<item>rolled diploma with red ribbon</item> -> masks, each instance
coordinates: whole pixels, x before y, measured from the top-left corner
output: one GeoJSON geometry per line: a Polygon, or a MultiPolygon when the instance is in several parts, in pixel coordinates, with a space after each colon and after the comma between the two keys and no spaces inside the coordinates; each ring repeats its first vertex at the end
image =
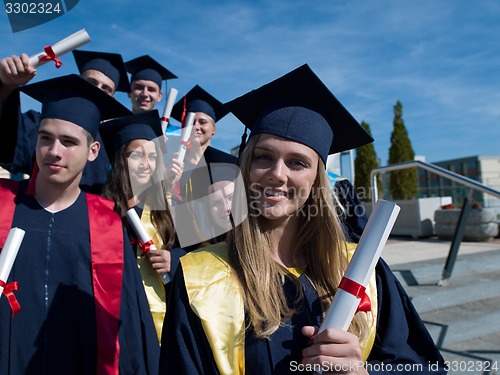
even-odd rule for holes
{"type": "MultiPolygon", "coordinates": [[[[59,57],[80,47],[90,42],[91,40],[89,35],[84,28],[58,42],[51,46],[54,53],[55,57],[59,57]]],[[[44,60],[42,59],[48,55],[44,52],[40,52],[29,57],[29,65],[35,68],[49,61],[50,60],[44,60]]]]}
{"type": "Polygon", "coordinates": [[[182,130],[181,140],[181,144],[179,148],[179,155],[177,159],[178,161],[183,162],[187,149],[187,144],[190,139],[192,131],[194,126],[195,118],[195,113],[191,112],[189,112],[186,117],[185,126],[182,130]]]}
{"type": "MultiPolygon", "coordinates": [[[[370,217],[351,260],[346,270],[344,277],[343,282],[355,289],[357,287],[364,292],[364,288],[366,288],[399,213],[400,209],[395,203],[383,200],[378,200],[370,217]]],[[[326,315],[325,319],[319,329],[319,333],[328,328],[336,328],[347,331],[359,305],[361,296],[359,297],[339,288],[336,293],[326,315]]]]}
{"type": "MultiPolygon", "coordinates": [[[[143,244],[147,244],[145,243],[151,242],[149,249],[152,250],[157,250],[157,248],[152,241],[147,232],[137,213],[134,208],[130,208],[126,213],[127,218],[129,222],[133,228],[139,240],[143,244]]],[[[170,273],[167,272],[161,275],[163,280],[164,284],[166,284],[171,281],[170,273]]]]}
{"type": "Polygon", "coordinates": [[[178,90],[174,88],[170,88],[167,97],[162,117],[161,119],[161,123],[162,133],[165,134],[168,126],[169,120],[175,101],[178,94],[178,90]]]}
{"type": "MultiPolygon", "coordinates": [[[[0,278],[3,282],[7,283],[8,278],[13,265],[18,253],[21,244],[25,235],[25,231],[19,228],[15,227],[11,228],[7,237],[3,248],[0,254],[0,278]]],[[[0,299],[4,290],[4,286],[0,286],[0,299]]]]}

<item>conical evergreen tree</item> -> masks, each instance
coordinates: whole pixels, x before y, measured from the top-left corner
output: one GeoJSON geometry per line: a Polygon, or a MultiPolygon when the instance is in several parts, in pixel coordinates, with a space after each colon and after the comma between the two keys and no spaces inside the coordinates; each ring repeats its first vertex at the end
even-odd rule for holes
{"type": "MultiPolygon", "coordinates": [[[[410,141],[404,122],[402,115],[403,111],[403,106],[399,99],[394,107],[394,112],[393,131],[391,135],[391,144],[389,152],[389,164],[395,164],[414,160],[415,154],[410,141]]],[[[390,182],[389,180],[390,189],[393,199],[410,199],[416,196],[418,189],[417,173],[416,168],[410,168],[402,170],[390,172],[390,182]]]]}
{"type": "MultiPolygon", "coordinates": [[[[373,142],[372,143],[356,148],[356,155],[354,163],[355,167],[355,178],[354,180],[357,194],[360,200],[365,201],[371,201],[371,171],[375,168],[379,166],[379,164],[373,142]]],[[[367,133],[371,135],[370,125],[363,121],[361,125],[367,133]]],[[[377,185],[379,192],[379,196],[382,189],[380,174],[377,177],[377,185]]]]}

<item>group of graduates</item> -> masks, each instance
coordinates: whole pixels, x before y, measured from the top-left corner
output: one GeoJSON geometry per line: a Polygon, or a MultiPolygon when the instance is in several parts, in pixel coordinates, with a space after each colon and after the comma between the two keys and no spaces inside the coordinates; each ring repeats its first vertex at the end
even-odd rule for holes
{"type": "Polygon", "coordinates": [[[0,249],[11,226],[27,231],[7,281],[0,280],[4,290],[0,300],[0,374],[287,374],[296,372],[334,374],[446,374],[445,362],[405,292],[385,262],[380,259],[365,291],[364,308],[357,312],[348,331],[332,328],[318,331],[356,247],[360,231],[351,231],[342,219],[325,168],[327,156],[374,141],[306,64],[252,91],[224,104],[197,85],[179,99],[171,115],[181,123],[189,112],[196,117],[185,157],[180,159],[172,140],[166,138],[155,106],[163,96],[163,81],[177,77],[148,55],[124,63],[120,54],[77,50],[73,52],[80,74],[29,83],[37,75],[26,54],[0,60],[0,165],[13,173],[29,174],[28,180],[0,180],[0,249]],[[209,146],[218,121],[230,111],[246,126],[238,158],[209,146]],[[143,241],[127,217],[131,210],[136,212],[151,241],[143,241]],[[41,112],[21,110],[21,92],[41,102],[41,112]],[[131,111],[114,99],[115,91],[127,92],[131,100],[131,111]]]}

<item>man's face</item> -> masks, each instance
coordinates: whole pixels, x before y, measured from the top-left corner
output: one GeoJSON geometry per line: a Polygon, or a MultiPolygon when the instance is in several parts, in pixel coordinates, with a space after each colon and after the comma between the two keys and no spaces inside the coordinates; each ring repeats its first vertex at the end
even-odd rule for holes
{"type": "Polygon", "coordinates": [[[107,76],[103,73],[97,70],[90,69],[81,73],[81,77],[106,93],[110,96],[114,97],[115,90],[115,86],[114,81],[107,76]]]}
{"type": "Polygon", "coordinates": [[[74,181],[80,179],[83,170],[87,162],[93,161],[97,157],[100,146],[98,142],[93,142],[89,144],[88,137],[88,133],[81,127],[73,123],[59,119],[45,118],[40,124],[36,147],[36,160],[40,170],[39,175],[46,183],[57,185],[66,184],[70,184],[74,181]]]}
{"type": "Polygon", "coordinates": [[[155,82],[147,80],[136,80],[131,83],[131,91],[129,95],[132,105],[132,113],[138,113],[154,109],[155,105],[160,101],[162,97],[162,93],[160,88],[155,82]]]}

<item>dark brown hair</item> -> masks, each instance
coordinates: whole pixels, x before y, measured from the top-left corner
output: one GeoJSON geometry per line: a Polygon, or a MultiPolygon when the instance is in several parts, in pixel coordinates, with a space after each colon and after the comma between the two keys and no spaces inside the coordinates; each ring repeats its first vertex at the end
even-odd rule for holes
{"type": "MultiPolygon", "coordinates": [[[[130,233],[134,233],[131,229],[125,217],[128,208],[128,202],[134,195],[130,183],[126,151],[128,143],[120,148],[116,154],[112,162],[112,167],[107,181],[103,188],[102,195],[107,198],[112,199],[115,203],[114,210],[119,214],[130,233]]],[[[145,198],[150,207],[165,207],[160,210],[151,209],[151,215],[152,223],[160,235],[164,248],[168,250],[179,245],[176,237],[174,225],[166,195],[166,190],[164,181],[154,177],[158,175],[155,173],[152,178],[155,184],[160,184],[161,189],[156,187],[145,191],[141,196],[145,198]]],[[[163,163],[157,163],[158,167],[163,166],[163,163]]],[[[159,152],[158,155],[164,155],[159,152]]]]}

